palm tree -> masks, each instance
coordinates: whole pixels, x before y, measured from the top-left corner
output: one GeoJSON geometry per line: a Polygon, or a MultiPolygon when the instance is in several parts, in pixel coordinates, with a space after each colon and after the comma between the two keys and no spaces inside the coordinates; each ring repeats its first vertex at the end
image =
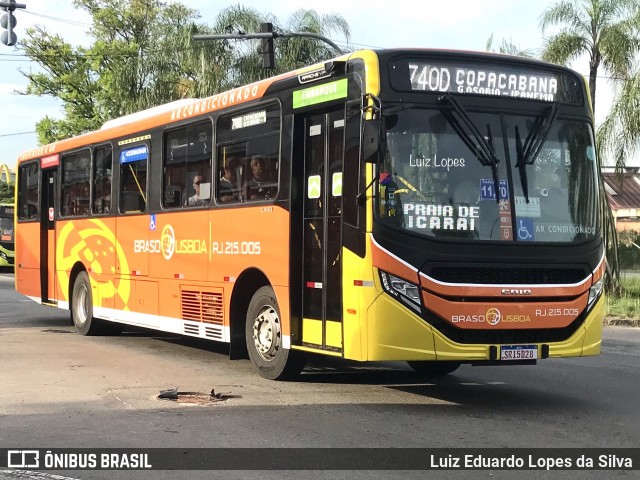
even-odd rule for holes
{"type": "MultiPolygon", "coordinates": [[[[584,54],[589,55],[589,87],[593,114],[595,113],[596,83],[599,69],[601,65],[610,73],[614,80],[624,83],[630,76],[634,58],[640,47],[640,43],[637,34],[640,23],[640,5],[637,0],[562,0],[545,11],[542,16],[541,25],[543,32],[551,25],[564,27],[563,31],[546,40],[542,59],[561,64],[566,64],[584,54]]],[[[617,236],[610,208],[603,212],[603,220],[605,224],[605,239],[608,262],[606,280],[608,289],[618,290],[620,285],[617,252],[617,236]]],[[[611,112],[604,125],[608,130],[619,124],[611,112]]],[[[596,142],[600,151],[604,150],[604,142],[596,142]]],[[[613,136],[609,135],[603,141],[609,142],[613,140],[613,136]]],[[[597,137],[603,139],[602,129],[597,137]]]]}
{"type": "Polygon", "coordinates": [[[541,27],[544,32],[551,25],[563,27],[563,31],[546,39],[542,59],[560,64],[567,64],[585,53],[589,56],[589,86],[593,111],[595,112],[596,82],[599,69],[601,65],[616,79],[624,79],[628,77],[634,57],[640,47],[640,43],[636,34],[640,19],[640,3],[636,0],[562,0],[546,10],[541,17],[541,27]]]}
{"type": "MultiPolygon", "coordinates": [[[[261,68],[258,52],[259,40],[223,40],[224,44],[232,51],[230,62],[226,69],[228,83],[238,85],[252,82],[256,80],[331,58],[336,56],[336,52],[321,41],[304,37],[276,38],[274,43],[276,60],[276,69],[269,71],[261,68]]],[[[272,22],[274,32],[283,34],[307,32],[327,37],[333,33],[340,34],[349,42],[350,30],[348,24],[344,18],[337,14],[322,15],[313,10],[299,10],[293,13],[285,26],[270,14],[263,14],[253,9],[238,5],[222,10],[216,19],[213,29],[218,34],[238,34],[259,32],[261,22],[272,22]]]]}
{"type": "Polygon", "coordinates": [[[521,49],[519,45],[515,44],[510,40],[503,39],[499,47],[495,48],[493,46],[493,33],[487,41],[486,46],[486,51],[516,56],[520,56],[529,58],[533,58],[535,56],[535,52],[531,49],[521,49]]]}
{"type": "Polygon", "coordinates": [[[611,110],[599,128],[597,134],[597,143],[602,153],[608,153],[615,161],[616,171],[622,175],[627,159],[638,153],[640,145],[640,71],[636,70],[627,80],[621,83],[618,87],[611,110]]]}
{"type": "MultiPolygon", "coordinates": [[[[278,49],[280,66],[283,72],[332,58],[337,56],[337,52],[327,44],[317,39],[305,37],[283,39],[280,49],[278,49]]],[[[314,10],[299,9],[291,15],[287,23],[286,32],[296,33],[305,32],[319,35],[329,38],[331,33],[335,33],[342,36],[348,44],[350,36],[350,28],[345,19],[338,14],[333,13],[320,15],[314,10]]]]}

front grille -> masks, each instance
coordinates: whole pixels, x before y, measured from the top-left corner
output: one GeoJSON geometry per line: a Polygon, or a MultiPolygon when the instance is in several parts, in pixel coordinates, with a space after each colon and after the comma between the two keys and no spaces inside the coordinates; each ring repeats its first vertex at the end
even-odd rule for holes
{"type": "Polygon", "coordinates": [[[4,242],[0,241],[0,247],[8,251],[13,251],[14,247],[14,243],[12,242],[4,242]]]}
{"type": "MultiPolygon", "coordinates": [[[[427,266],[423,271],[427,275],[439,281],[454,284],[511,285],[568,285],[580,283],[590,276],[590,271],[579,266],[537,265],[516,265],[502,266],[436,264],[427,266]]],[[[563,341],[571,337],[585,320],[587,314],[586,310],[569,325],[563,328],[525,329],[491,329],[489,325],[484,329],[467,329],[459,328],[446,321],[435,313],[423,307],[423,319],[448,338],[462,344],[503,344],[546,343],[563,341]]],[[[478,298],[445,297],[448,301],[455,302],[473,301],[493,302],[512,302],[541,301],[541,298],[487,298],[478,298]]],[[[554,302],[571,301],[573,297],[554,297],[554,302]]]]}
{"type": "Polygon", "coordinates": [[[590,274],[586,270],[575,268],[517,267],[467,267],[457,266],[435,266],[426,270],[425,273],[436,280],[447,283],[500,284],[523,285],[550,284],[574,284],[582,281],[590,274]]]}

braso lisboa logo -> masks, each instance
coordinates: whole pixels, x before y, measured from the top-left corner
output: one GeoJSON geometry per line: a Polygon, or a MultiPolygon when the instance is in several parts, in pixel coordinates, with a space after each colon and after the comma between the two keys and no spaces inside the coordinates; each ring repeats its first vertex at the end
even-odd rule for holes
{"type": "Polygon", "coordinates": [[[500,321],[502,316],[500,311],[496,308],[491,308],[486,312],[485,317],[487,322],[491,325],[497,325],[500,321]]]}
{"type": "Polygon", "coordinates": [[[511,314],[503,315],[501,311],[497,308],[491,307],[483,314],[469,314],[451,315],[451,323],[486,323],[490,325],[495,326],[501,323],[506,323],[510,324],[515,323],[524,323],[531,322],[530,316],[526,314],[511,314]]]}
{"type": "Polygon", "coordinates": [[[167,260],[171,259],[175,251],[175,244],[176,244],[174,231],[171,225],[165,225],[162,231],[160,242],[161,242],[161,250],[163,257],[167,260]]]}
{"type": "Polygon", "coordinates": [[[208,252],[206,240],[202,239],[177,239],[175,232],[172,226],[168,224],[163,227],[159,239],[152,239],[146,240],[138,239],[134,240],[134,253],[151,253],[156,254],[161,253],[166,260],[170,260],[175,254],[207,254],[208,252]]]}

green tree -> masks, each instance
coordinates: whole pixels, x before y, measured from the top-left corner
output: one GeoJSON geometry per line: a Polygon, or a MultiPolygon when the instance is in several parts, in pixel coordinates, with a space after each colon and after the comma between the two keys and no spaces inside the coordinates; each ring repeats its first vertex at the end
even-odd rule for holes
{"type": "Polygon", "coordinates": [[[225,40],[205,42],[193,41],[192,35],[219,33],[258,32],[261,22],[271,21],[276,32],[303,31],[324,35],[334,32],[340,33],[349,41],[349,27],[339,15],[320,15],[310,10],[300,10],[293,14],[288,24],[282,28],[273,16],[237,5],[221,10],[212,27],[198,22],[199,13],[179,3],[165,3],[159,0],[75,0],[73,5],[88,12],[92,18],[92,27],[88,33],[92,43],[88,46],[72,46],[59,36],[49,34],[44,28],[37,26],[27,31],[24,46],[25,53],[40,66],[38,71],[21,72],[30,80],[25,94],[57,96],[62,102],[64,117],[60,119],[45,117],[36,126],[40,143],[48,143],[99,128],[107,120],[186,97],[200,97],[207,96],[293,68],[336,56],[322,42],[305,38],[275,39],[277,70],[268,71],[261,68],[257,51],[259,40],[225,40]]]}
{"type": "Polygon", "coordinates": [[[75,6],[91,13],[93,23],[89,34],[94,42],[88,47],[74,47],[59,36],[50,34],[40,26],[27,30],[24,46],[25,53],[40,66],[39,71],[22,72],[30,82],[25,93],[57,97],[62,101],[64,118],[58,120],[46,116],[36,127],[40,143],[47,143],[99,128],[106,120],[178,99],[199,88],[194,83],[202,82],[212,85],[211,77],[216,75],[215,68],[205,69],[199,65],[217,66],[218,48],[198,49],[191,39],[192,34],[211,32],[206,26],[197,24],[198,13],[178,3],[165,4],[158,0],[75,0],[75,6]]]}
{"type": "Polygon", "coordinates": [[[585,54],[589,56],[589,86],[593,111],[595,111],[596,87],[598,72],[602,65],[615,78],[625,79],[629,75],[634,57],[640,47],[636,31],[640,21],[640,5],[637,0],[563,0],[549,7],[542,15],[541,26],[543,33],[550,25],[563,27],[562,31],[545,40],[543,59],[560,64],[567,64],[585,54]]]}
{"type": "Polygon", "coordinates": [[[14,203],[14,185],[1,180],[0,181],[0,203],[14,203]]]}

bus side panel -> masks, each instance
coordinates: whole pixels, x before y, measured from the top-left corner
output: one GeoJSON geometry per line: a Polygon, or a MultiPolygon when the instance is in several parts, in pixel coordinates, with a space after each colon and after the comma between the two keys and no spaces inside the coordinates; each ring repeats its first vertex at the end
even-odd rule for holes
{"type": "Polygon", "coordinates": [[[104,306],[105,299],[111,299],[107,304],[112,307],[112,300],[117,293],[118,285],[114,284],[116,256],[121,257],[123,253],[116,250],[115,229],[115,219],[111,218],[103,219],[78,219],[66,221],[62,220],[58,221],[56,226],[55,253],[57,300],[63,302],[70,302],[70,293],[72,288],[70,275],[74,266],[80,263],[89,274],[94,285],[93,300],[95,306],[104,306]]]}
{"type": "MultiPolygon", "coordinates": [[[[275,288],[280,306],[284,336],[290,335],[288,293],[288,261],[289,215],[287,211],[273,205],[258,206],[234,209],[203,210],[117,218],[114,249],[117,253],[115,260],[114,301],[104,307],[150,315],[139,317],[128,313],[120,315],[123,321],[164,329],[161,319],[153,319],[153,315],[179,319],[184,317],[181,311],[182,300],[189,302],[200,295],[223,295],[225,327],[229,325],[228,312],[232,285],[244,271],[252,268],[261,271],[275,288]],[[152,309],[150,302],[155,302],[152,309]]],[[[190,315],[190,321],[201,321],[198,316],[190,315]]]]}
{"type": "Polygon", "coordinates": [[[116,280],[116,259],[124,254],[116,241],[115,232],[116,218],[92,219],[87,240],[92,239],[92,243],[95,244],[93,260],[88,266],[87,264],[92,281],[94,305],[113,310],[115,302],[115,298],[121,294],[122,286],[116,280]]]}
{"type": "Polygon", "coordinates": [[[15,257],[15,274],[16,290],[20,293],[30,297],[41,298],[40,285],[40,223],[20,223],[15,233],[15,245],[20,247],[16,248],[15,257]]]}
{"type": "MultiPolygon", "coordinates": [[[[275,205],[264,205],[246,208],[212,210],[210,215],[211,235],[211,259],[209,270],[209,279],[216,285],[226,285],[237,280],[247,269],[254,268],[263,273],[274,288],[279,304],[282,323],[283,336],[290,337],[289,274],[289,212],[275,205]]],[[[225,287],[225,293],[228,297],[232,291],[232,287],[225,287]]],[[[226,297],[224,302],[227,313],[230,299],[226,297]]],[[[229,317],[225,315],[225,326],[229,326],[229,317]]]]}
{"type": "Polygon", "coordinates": [[[116,222],[116,235],[117,241],[123,254],[116,256],[116,275],[135,276],[149,276],[149,253],[158,250],[160,246],[159,242],[153,244],[149,242],[149,232],[151,228],[149,215],[137,215],[133,216],[125,216],[117,217],[116,222]]]}
{"type": "MultiPolygon", "coordinates": [[[[288,266],[289,258],[289,215],[287,211],[274,205],[266,205],[249,208],[216,210],[211,212],[211,263],[209,280],[222,283],[228,277],[238,277],[244,270],[253,266],[264,273],[272,285],[289,286],[289,276],[288,266]]],[[[285,304],[285,299],[279,299],[281,310],[285,304]]]]}
{"type": "MultiPolygon", "coordinates": [[[[209,278],[207,265],[210,260],[210,256],[208,210],[198,210],[172,214],[159,214],[155,217],[155,221],[152,230],[151,225],[139,229],[140,237],[144,235],[148,243],[147,251],[149,270],[149,277],[157,279],[178,279],[193,282],[206,282],[209,278]]],[[[145,254],[141,252],[140,243],[141,239],[137,239],[138,245],[134,250],[132,261],[145,254]]]]}

